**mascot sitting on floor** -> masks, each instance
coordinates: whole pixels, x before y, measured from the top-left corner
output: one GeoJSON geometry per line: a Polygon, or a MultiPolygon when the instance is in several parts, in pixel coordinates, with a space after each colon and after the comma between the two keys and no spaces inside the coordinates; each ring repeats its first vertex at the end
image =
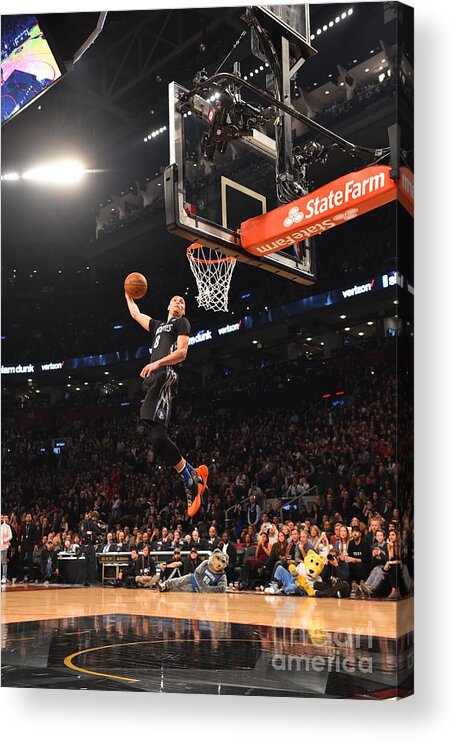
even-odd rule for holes
{"type": "MultiPolygon", "coordinates": [[[[195,572],[181,577],[166,580],[158,585],[160,591],[207,592],[226,592],[227,586],[227,579],[225,574],[225,570],[229,562],[229,556],[217,548],[212,553],[209,558],[205,560],[196,568],[195,572]]],[[[159,576],[158,574],[153,581],[158,582],[159,576]]]]}
{"type": "Polygon", "coordinates": [[[325,559],[312,550],[309,550],[303,561],[297,565],[291,564],[288,570],[280,564],[276,569],[270,587],[266,588],[264,592],[271,594],[292,594],[314,596],[314,584],[322,579],[320,576],[325,563],[325,559]],[[282,588],[279,587],[281,582],[282,588]]]}

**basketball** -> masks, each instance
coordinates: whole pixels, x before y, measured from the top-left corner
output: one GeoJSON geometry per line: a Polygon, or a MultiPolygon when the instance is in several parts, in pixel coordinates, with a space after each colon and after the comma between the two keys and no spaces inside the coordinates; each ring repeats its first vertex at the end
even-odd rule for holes
{"type": "Polygon", "coordinates": [[[133,272],[128,275],[125,279],[124,283],[124,287],[125,291],[130,298],[137,299],[143,298],[147,292],[148,286],[145,276],[137,272],[133,272]]]}

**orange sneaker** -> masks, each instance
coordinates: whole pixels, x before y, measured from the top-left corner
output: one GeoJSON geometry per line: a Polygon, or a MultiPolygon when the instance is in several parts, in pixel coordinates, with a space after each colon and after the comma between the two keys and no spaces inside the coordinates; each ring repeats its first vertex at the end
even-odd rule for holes
{"type": "Polygon", "coordinates": [[[201,465],[195,469],[195,471],[198,477],[202,479],[202,488],[199,494],[202,495],[205,490],[207,485],[208,473],[208,469],[206,465],[201,465]]]}
{"type": "Polygon", "coordinates": [[[187,513],[190,518],[196,515],[200,508],[202,503],[201,496],[206,489],[208,474],[208,468],[204,465],[202,465],[194,470],[197,475],[197,479],[195,483],[197,487],[197,493],[193,499],[193,494],[190,490],[186,489],[187,499],[187,513]]]}
{"type": "Polygon", "coordinates": [[[189,517],[195,516],[199,510],[201,506],[201,498],[200,493],[202,485],[198,484],[198,491],[197,495],[193,499],[187,495],[187,513],[189,517]]]}

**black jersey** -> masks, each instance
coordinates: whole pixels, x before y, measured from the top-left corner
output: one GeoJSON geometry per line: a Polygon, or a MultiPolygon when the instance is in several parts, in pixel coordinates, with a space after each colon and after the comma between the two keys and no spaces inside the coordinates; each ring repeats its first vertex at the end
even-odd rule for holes
{"type": "Polygon", "coordinates": [[[150,363],[154,362],[168,355],[177,349],[177,339],[179,335],[184,335],[188,336],[190,333],[190,324],[186,317],[173,317],[165,322],[150,319],[149,330],[153,340],[150,359],[150,363]]]}

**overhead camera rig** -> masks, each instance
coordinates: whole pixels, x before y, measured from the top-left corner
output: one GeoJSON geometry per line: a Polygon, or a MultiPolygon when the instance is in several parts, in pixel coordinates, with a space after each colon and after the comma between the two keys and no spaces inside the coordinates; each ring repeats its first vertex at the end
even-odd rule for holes
{"type": "Polygon", "coordinates": [[[251,136],[258,126],[265,126],[273,121],[275,132],[276,156],[276,186],[278,200],[282,203],[289,203],[309,192],[308,169],[311,164],[326,162],[331,150],[339,148],[366,165],[391,157],[392,170],[398,171],[400,158],[399,127],[389,131],[390,147],[378,149],[361,147],[346,140],[294,108],[291,103],[291,81],[307,58],[316,52],[296,34],[274,21],[267,32],[268,10],[264,8],[248,8],[243,18],[251,30],[253,52],[268,64],[271,74],[269,87],[275,95],[261,89],[242,77],[239,62],[234,63],[233,72],[218,72],[209,77],[205,70],[198,72],[193,81],[193,88],[180,99],[181,111],[191,110],[209,121],[210,129],[203,137],[202,150],[206,159],[211,162],[216,152],[223,154],[230,141],[251,136]],[[311,130],[331,141],[328,146],[313,140],[302,147],[293,147],[292,119],[299,121],[311,130]],[[265,105],[254,105],[242,99],[242,89],[249,91],[265,105]],[[275,49],[280,43],[281,61],[275,49]],[[209,101],[215,91],[215,101],[209,101]]]}

